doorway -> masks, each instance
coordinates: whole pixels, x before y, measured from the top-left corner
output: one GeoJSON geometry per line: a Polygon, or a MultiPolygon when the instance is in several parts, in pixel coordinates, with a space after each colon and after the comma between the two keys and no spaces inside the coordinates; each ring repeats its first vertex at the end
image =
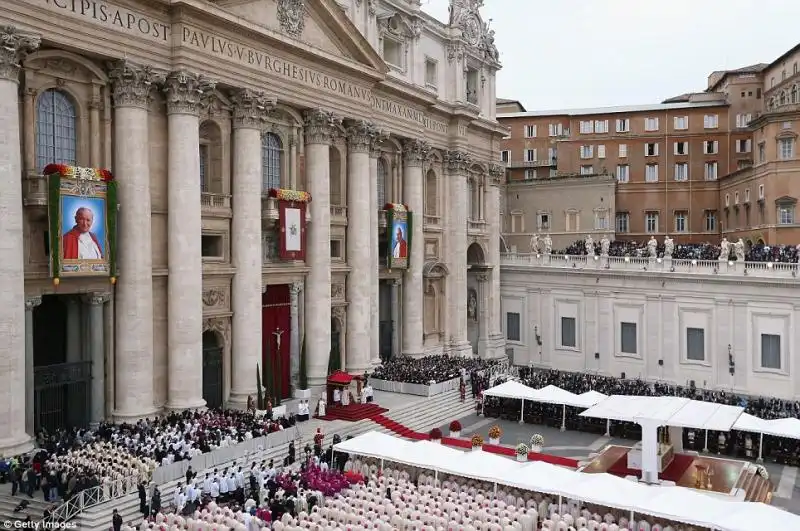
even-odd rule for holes
{"type": "Polygon", "coordinates": [[[203,356],[203,366],[202,370],[203,388],[203,397],[208,408],[221,408],[223,403],[223,346],[217,333],[211,331],[207,331],[202,334],[203,356]]]}

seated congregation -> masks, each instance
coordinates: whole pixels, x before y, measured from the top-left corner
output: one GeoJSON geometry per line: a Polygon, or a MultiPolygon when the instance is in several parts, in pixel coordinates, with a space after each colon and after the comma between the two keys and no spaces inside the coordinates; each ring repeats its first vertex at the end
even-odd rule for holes
{"type": "Polygon", "coordinates": [[[477,373],[493,372],[499,369],[501,363],[497,360],[488,360],[476,358],[468,358],[442,355],[413,358],[404,356],[394,357],[384,362],[368,376],[374,379],[426,385],[433,383],[439,383],[477,373]]]}
{"type": "MultiPolygon", "coordinates": [[[[608,395],[663,396],[678,396],[696,400],[744,407],[747,413],[766,420],[798,416],[800,412],[800,402],[764,397],[745,396],[720,390],[705,390],[690,386],[677,386],[669,384],[648,382],[637,379],[624,379],[584,373],[574,373],[563,371],[519,368],[520,382],[535,389],[553,385],[576,394],[580,394],[592,390],[608,395]]],[[[754,458],[759,455],[760,435],[733,430],[729,432],[708,432],[707,441],[710,452],[733,457],[754,458]]],[[[800,441],[765,435],[763,439],[762,458],[783,464],[800,465],[800,441]]],[[[560,427],[562,419],[562,406],[525,401],[523,417],[525,423],[549,425],[554,428],[560,427]]],[[[485,397],[483,404],[484,416],[502,418],[513,421],[520,420],[521,400],[485,397]]],[[[583,410],[567,406],[566,425],[567,429],[604,434],[607,426],[605,420],[578,416],[583,410]]],[[[641,440],[641,426],[628,422],[614,421],[608,424],[611,436],[633,440],[641,440]]],[[[702,450],[706,443],[706,433],[700,430],[684,429],[684,447],[691,450],[702,450]]],[[[495,385],[503,382],[498,380],[495,385]]]]}

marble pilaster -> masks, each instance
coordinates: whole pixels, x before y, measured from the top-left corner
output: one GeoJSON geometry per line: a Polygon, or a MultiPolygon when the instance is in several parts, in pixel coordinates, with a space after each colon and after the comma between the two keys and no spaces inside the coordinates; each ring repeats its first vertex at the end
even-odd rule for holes
{"type": "Polygon", "coordinates": [[[202,351],[203,316],[202,289],[203,284],[201,242],[202,229],[199,148],[199,112],[214,89],[214,84],[202,76],[185,71],[177,71],[168,75],[164,87],[167,105],[168,125],[168,294],[168,383],[167,408],[174,410],[203,407],[205,403],[202,397],[202,351]]]}
{"type": "Polygon", "coordinates": [[[422,218],[424,210],[423,193],[424,186],[422,166],[431,148],[426,142],[418,140],[407,140],[403,145],[403,200],[415,218],[412,223],[409,268],[404,271],[403,300],[403,353],[407,355],[418,356],[423,354],[423,281],[422,272],[424,261],[424,239],[422,218]]]}
{"type": "Polygon", "coordinates": [[[370,325],[370,341],[371,363],[374,367],[380,364],[380,334],[379,330],[380,324],[379,306],[380,290],[380,271],[378,225],[379,221],[378,212],[384,206],[378,204],[378,160],[380,152],[376,145],[386,137],[378,130],[370,148],[370,158],[369,162],[370,178],[370,196],[369,200],[370,208],[370,262],[372,266],[371,270],[370,325]]]}
{"type": "Polygon", "coordinates": [[[262,298],[261,294],[262,274],[261,247],[261,183],[262,164],[261,153],[261,130],[267,114],[275,105],[275,100],[267,98],[263,93],[249,90],[241,90],[233,95],[233,164],[232,197],[233,211],[231,244],[232,264],[236,271],[232,283],[232,371],[230,401],[231,405],[245,409],[248,397],[258,392],[253,374],[262,362],[262,298]]]}
{"type": "MultiPolygon", "coordinates": [[[[505,340],[502,330],[502,321],[500,288],[501,284],[500,271],[500,245],[489,244],[489,261],[493,267],[490,282],[491,318],[489,330],[491,337],[500,343],[499,347],[504,351],[505,340]]],[[[494,165],[490,167],[490,181],[487,196],[486,221],[489,227],[490,242],[500,242],[500,237],[502,222],[500,214],[501,209],[500,188],[504,182],[506,171],[505,166],[494,165]]]]}
{"type": "Polygon", "coordinates": [[[330,145],[340,126],[341,120],[329,112],[319,109],[305,112],[305,165],[307,180],[307,191],[311,194],[312,200],[309,204],[311,221],[307,234],[306,265],[310,268],[306,280],[306,299],[305,334],[308,380],[310,388],[321,389],[325,384],[331,345],[331,269],[330,244],[330,145]]]}
{"type": "Polygon", "coordinates": [[[489,297],[490,284],[489,283],[489,274],[485,273],[479,273],[476,277],[478,284],[478,352],[481,357],[486,357],[492,354],[488,350],[490,335],[489,330],[491,311],[489,297]]]}
{"type": "Polygon", "coordinates": [[[372,285],[375,267],[371,245],[371,233],[378,229],[371,224],[371,211],[376,209],[370,204],[372,182],[370,178],[370,163],[369,152],[375,132],[373,125],[367,122],[360,121],[349,125],[346,132],[348,140],[348,165],[347,194],[348,214],[347,237],[347,258],[351,268],[348,278],[347,296],[348,302],[346,368],[351,374],[362,374],[369,367],[371,358],[372,296],[373,292],[372,285]]]}
{"type": "Polygon", "coordinates": [[[121,244],[118,253],[119,268],[122,273],[117,281],[115,299],[116,308],[115,331],[114,381],[116,385],[114,400],[116,407],[114,417],[121,421],[134,420],[155,415],[153,379],[153,298],[150,171],[149,159],[148,109],[154,85],[162,79],[149,68],[136,65],[126,60],[109,65],[109,77],[113,86],[114,120],[114,164],[120,206],[118,224],[118,237],[121,244]]]}
{"type": "Polygon", "coordinates": [[[392,331],[392,357],[401,354],[400,333],[400,329],[399,324],[401,319],[400,294],[400,282],[396,280],[391,280],[391,309],[392,331]]]}
{"type": "Polygon", "coordinates": [[[471,161],[466,153],[459,151],[450,151],[445,154],[444,161],[451,192],[449,203],[449,234],[450,242],[449,249],[450,275],[448,279],[449,303],[449,326],[452,343],[449,348],[454,355],[472,355],[472,348],[468,338],[467,313],[467,225],[468,221],[469,189],[467,182],[471,161]]]}
{"type": "Polygon", "coordinates": [[[13,455],[32,449],[31,438],[26,431],[26,408],[21,406],[26,402],[26,315],[24,275],[24,245],[22,196],[20,181],[22,170],[20,135],[19,75],[21,62],[27,54],[39,47],[40,38],[19,33],[13,26],[0,27],[0,133],[0,211],[2,218],[0,225],[0,276],[4,286],[0,293],[0,335],[2,339],[0,349],[0,361],[3,367],[4,384],[0,393],[0,455],[13,455]]]}
{"type": "Polygon", "coordinates": [[[91,424],[97,424],[105,420],[105,349],[104,304],[110,300],[110,295],[106,293],[93,293],[84,297],[84,306],[88,311],[88,335],[87,342],[89,355],[88,359],[91,363],[90,420],[91,424]]]}
{"type": "Polygon", "coordinates": [[[35,367],[34,352],[34,331],[33,310],[42,303],[42,299],[39,295],[25,298],[25,428],[27,433],[32,436],[35,435],[35,388],[34,371],[35,367]]]}
{"type": "Polygon", "coordinates": [[[290,371],[290,379],[293,396],[296,391],[300,389],[300,364],[301,350],[299,308],[300,293],[304,290],[302,282],[295,282],[290,285],[290,371]]]}

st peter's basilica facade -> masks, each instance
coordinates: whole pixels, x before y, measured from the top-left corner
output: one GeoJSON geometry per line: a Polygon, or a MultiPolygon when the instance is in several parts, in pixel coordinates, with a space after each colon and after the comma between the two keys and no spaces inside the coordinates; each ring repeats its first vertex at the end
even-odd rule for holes
{"type": "Polygon", "coordinates": [[[256,389],[256,369],[267,364],[275,376],[276,392],[288,397],[301,383],[301,360],[309,388],[318,389],[333,368],[361,374],[388,356],[448,353],[491,357],[504,355],[499,296],[499,191],[505,169],[495,163],[503,132],[494,119],[495,73],[500,67],[492,33],[479,15],[480,0],[452,0],[450,23],[437,22],[408,0],[8,0],[0,6],[0,291],[0,353],[6,382],[0,394],[0,454],[26,448],[36,428],[148,417],[161,411],[227,404],[240,407],[256,389]],[[91,194],[111,174],[114,180],[102,202],[91,194]]]}

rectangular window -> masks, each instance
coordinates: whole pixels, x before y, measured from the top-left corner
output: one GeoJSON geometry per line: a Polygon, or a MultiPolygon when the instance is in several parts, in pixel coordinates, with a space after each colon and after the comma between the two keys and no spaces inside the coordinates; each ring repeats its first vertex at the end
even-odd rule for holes
{"type": "Polygon", "coordinates": [[[704,216],[705,228],[705,232],[716,232],[716,212],[712,211],[706,211],[704,216]]]}
{"type": "Polygon", "coordinates": [[[637,354],[637,327],[636,323],[620,322],[620,352],[627,354],[637,354]]]}
{"type": "Polygon", "coordinates": [[[593,166],[589,165],[582,165],[580,168],[580,175],[593,175],[594,173],[593,166]]]}
{"type": "Polygon", "coordinates": [[[597,148],[597,157],[603,160],[606,156],[606,152],[605,145],[599,145],[597,148]]]}
{"type": "Polygon", "coordinates": [[[683,116],[679,117],[674,117],[674,130],[684,130],[688,129],[688,123],[689,119],[688,116],[683,116]]]}
{"type": "Polygon", "coordinates": [[[606,211],[595,212],[595,221],[594,225],[595,230],[604,230],[608,229],[608,219],[606,211]]]}
{"type": "Polygon", "coordinates": [[[645,228],[647,233],[658,233],[659,218],[659,214],[656,212],[647,212],[645,215],[645,228]]]}
{"type": "Polygon", "coordinates": [[[778,205],[778,224],[785,225],[794,224],[794,205],[778,205]]]}
{"type": "Polygon", "coordinates": [[[649,143],[645,144],[645,155],[648,156],[658,156],[659,152],[659,147],[658,143],[649,143]]]}
{"type": "Polygon", "coordinates": [[[199,161],[200,165],[199,167],[201,191],[203,193],[208,193],[208,182],[209,178],[208,173],[208,169],[210,166],[210,146],[207,144],[199,144],[199,161]]]}
{"type": "Polygon", "coordinates": [[[580,121],[579,125],[579,129],[581,134],[589,134],[594,133],[594,122],[590,120],[588,121],[580,121]]]}
{"type": "Polygon", "coordinates": [[[704,163],[704,176],[705,180],[710,181],[716,180],[718,176],[718,163],[715,161],[709,162],[704,163]]]}
{"type": "Polygon", "coordinates": [[[736,142],[736,153],[750,153],[751,149],[751,139],[738,139],[736,142]]]}
{"type": "Polygon", "coordinates": [[[774,334],[761,334],[761,368],[766,369],[781,370],[781,336],[774,334]]]}
{"type": "Polygon", "coordinates": [[[616,228],[616,232],[621,233],[625,233],[629,232],[630,223],[629,222],[630,218],[629,213],[625,212],[620,212],[615,215],[616,228]]]}
{"type": "Polygon", "coordinates": [[[593,158],[593,146],[589,145],[585,145],[587,146],[581,146],[580,149],[580,158],[583,159],[588,159],[593,158]]]}
{"type": "Polygon", "coordinates": [[[704,115],[704,129],[714,129],[718,128],[718,117],[717,113],[712,115],[704,115]]]}
{"type": "Polygon", "coordinates": [[[201,256],[204,258],[224,258],[223,243],[223,237],[220,235],[201,234],[201,256]]]}
{"type": "Polygon", "coordinates": [[[425,65],[425,78],[426,86],[434,88],[438,87],[438,64],[436,60],[430,58],[426,58],[425,65]]]}
{"type": "Polygon", "coordinates": [[[533,180],[537,178],[537,170],[535,169],[526,169],[525,172],[525,180],[533,180]]]}
{"type": "Polygon", "coordinates": [[[537,227],[541,230],[549,230],[550,228],[549,218],[549,214],[545,213],[539,213],[537,216],[537,227]]]}
{"type": "Polygon", "coordinates": [[[794,139],[785,138],[783,139],[779,139],[778,144],[778,151],[780,160],[786,160],[794,158],[795,146],[794,139]]]}
{"type": "Polygon", "coordinates": [[[705,344],[704,329],[700,328],[693,328],[687,327],[686,332],[686,358],[690,361],[705,361],[705,344]]]}
{"type": "Polygon", "coordinates": [[[675,231],[676,232],[682,233],[687,231],[687,212],[680,211],[675,213],[675,217],[674,221],[675,231]]]}
{"type": "Polygon", "coordinates": [[[625,183],[629,182],[629,165],[618,165],[616,171],[617,179],[619,183],[625,183]]]}
{"type": "Polygon", "coordinates": [[[652,118],[645,118],[645,131],[651,132],[658,131],[659,127],[659,119],[656,117],[652,118]]]}
{"type": "Polygon", "coordinates": [[[548,148],[548,160],[550,164],[554,164],[556,162],[557,158],[557,152],[556,148],[548,148]]]}
{"type": "Polygon", "coordinates": [[[501,161],[504,162],[508,163],[510,160],[510,151],[508,150],[505,150],[501,151],[501,161]]]}
{"type": "Polygon", "coordinates": [[[579,228],[579,219],[577,211],[572,210],[567,212],[565,218],[565,224],[567,232],[577,232],[579,228]]]}
{"type": "Polygon", "coordinates": [[[383,59],[391,65],[402,68],[402,55],[403,45],[392,39],[384,37],[383,42],[383,59]]]}
{"type": "Polygon", "coordinates": [[[719,145],[718,141],[705,141],[704,144],[704,153],[708,155],[709,154],[717,154],[719,145]]]}
{"type": "Polygon", "coordinates": [[[626,118],[624,119],[616,119],[616,132],[620,133],[629,132],[630,130],[630,120],[626,118]]]}
{"type": "Polygon", "coordinates": [[[520,325],[521,323],[520,314],[515,312],[507,312],[507,323],[506,336],[507,340],[512,341],[521,341],[521,332],[520,325]]]}
{"type": "Polygon", "coordinates": [[[537,153],[536,149],[526,149],[525,154],[525,161],[528,162],[535,162],[537,159],[537,153]]]}
{"type": "Polygon", "coordinates": [[[674,155],[688,155],[688,142],[684,141],[674,142],[674,155]]]}
{"type": "Polygon", "coordinates": [[[744,193],[744,201],[745,203],[749,203],[750,201],[750,190],[751,189],[747,188],[744,193]]]}
{"type": "Polygon", "coordinates": [[[342,259],[343,257],[342,240],[330,240],[330,254],[331,258],[338,259],[342,259]]]}
{"type": "Polygon", "coordinates": [[[688,181],[688,167],[689,169],[688,163],[678,163],[674,165],[674,181],[688,181]]]}
{"type": "Polygon", "coordinates": [[[762,142],[758,144],[758,162],[763,164],[766,160],[765,142],[762,142]]]}
{"type": "Polygon", "coordinates": [[[594,124],[595,133],[601,134],[603,133],[607,133],[608,131],[608,120],[597,120],[594,124]]]}
{"type": "Polygon", "coordinates": [[[645,168],[645,182],[653,183],[659,181],[658,172],[658,164],[647,164],[645,168]]]}
{"type": "Polygon", "coordinates": [[[526,125],[525,128],[525,138],[533,138],[537,136],[537,126],[535,125],[526,125]]]}
{"type": "Polygon", "coordinates": [[[627,156],[627,145],[625,144],[619,144],[619,158],[626,158],[627,156]]]}
{"type": "Polygon", "coordinates": [[[561,346],[564,347],[574,348],[577,346],[576,335],[576,319],[572,317],[561,317],[561,346]]]}
{"type": "Polygon", "coordinates": [[[549,136],[553,137],[556,136],[562,136],[563,132],[563,124],[558,123],[556,124],[549,124],[548,128],[548,132],[549,136]]]}
{"type": "Polygon", "coordinates": [[[741,113],[736,115],[736,128],[747,128],[753,116],[749,113],[741,113]]]}
{"type": "Polygon", "coordinates": [[[758,196],[759,200],[761,200],[765,199],[765,192],[764,185],[762,184],[760,184],[758,188],[758,196]]]}

